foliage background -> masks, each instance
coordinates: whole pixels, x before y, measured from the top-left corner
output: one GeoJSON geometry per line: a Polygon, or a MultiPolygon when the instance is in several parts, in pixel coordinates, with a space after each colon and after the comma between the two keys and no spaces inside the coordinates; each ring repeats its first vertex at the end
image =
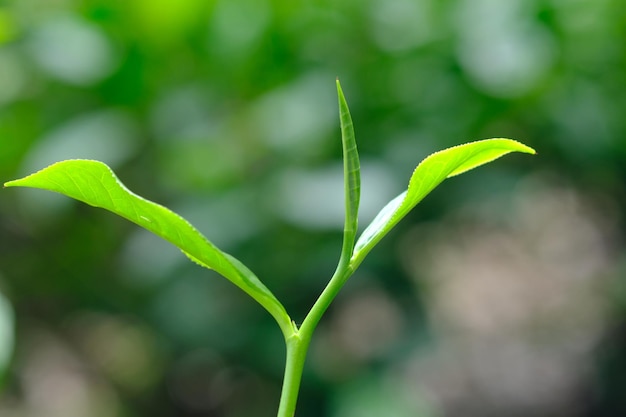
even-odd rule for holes
{"type": "MultiPolygon", "coordinates": [[[[402,190],[414,166],[430,152],[468,140],[510,136],[538,149],[538,157],[514,156],[445,183],[379,245],[348,284],[318,330],[308,363],[297,416],[623,416],[626,412],[624,245],[626,94],[626,9],[618,0],[362,0],[321,1],[237,0],[15,0],[0,3],[0,177],[3,181],[22,176],[58,160],[78,157],[102,160],[112,166],[131,189],[186,216],[215,243],[247,263],[281,299],[296,320],[302,318],[332,273],[340,248],[342,215],[340,143],[334,81],[339,76],[352,111],[363,167],[362,225],[367,223],[384,203],[402,190]]],[[[280,333],[269,316],[228,282],[192,264],[174,248],[109,214],[41,191],[6,190],[0,199],[0,294],[0,363],[7,362],[11,317],[15,315],[15,351],[5,373],[0,405],[0,416],[92,417],[143,416],[273,416],[277,407],[284,355],[280,333]]]]}

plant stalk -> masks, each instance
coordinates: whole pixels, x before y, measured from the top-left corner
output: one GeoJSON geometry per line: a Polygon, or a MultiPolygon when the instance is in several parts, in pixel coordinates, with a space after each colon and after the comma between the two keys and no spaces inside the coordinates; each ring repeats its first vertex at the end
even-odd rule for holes
{"type": "Polygon", "coordinates": [[[277,417],[294,417],[295,413],[297,400],[306,356],[311,338],[310,336],[302,338],[294,323],[295,332],[290,337],[286,338],[286,364],[279,406],[277,417]]]}

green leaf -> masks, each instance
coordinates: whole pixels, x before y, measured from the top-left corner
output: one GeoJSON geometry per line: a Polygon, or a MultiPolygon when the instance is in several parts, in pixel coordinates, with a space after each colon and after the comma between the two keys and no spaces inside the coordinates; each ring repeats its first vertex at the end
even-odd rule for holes
{"type": "Polygon", "coordinates": [[[18,186],[43,189],[60,193],[93,206],[103,208],[129,220],[170,242],[180,249],[192,260],[202,266],[216,271],[231,281],[257,301],[270,312],[284,332],[292,332],[291,321],[283,306],[253,273],[240,262],[217,248],[186,220],[177,214],[162,206],[134,194],[123,185],[108,166],[101,162],[89,160],[69,160],[56,163],[38,172],[24,178],[5,183],[5,187],[18,186]]]}
{"type": "Polygon", "coordinates": [[[518,152],[536,154],[533,149],[517,141],[499,138],[476,141],[453,147],[431,154],[418,165],[411,177],[407,190],[388,203],[368,226],[357,241],[351,262],[355,268],[376,244],[412,209],[429,193],[445,179],[457,175],[494,160],[511,152],[518,152]]]}
{"type": "Polygon", "coordinates": [[[360,163],[355,138],[353,124],[347,103],[340,85],[339,80],[337,80],[337,86],[340,116],[340,120],[342,139],[344,170],[345,215],[344,232],[344,236],[341,259],[348,262],[352,254],[356,237],[358,222],[358,213],[360,197],[360,163]]]}

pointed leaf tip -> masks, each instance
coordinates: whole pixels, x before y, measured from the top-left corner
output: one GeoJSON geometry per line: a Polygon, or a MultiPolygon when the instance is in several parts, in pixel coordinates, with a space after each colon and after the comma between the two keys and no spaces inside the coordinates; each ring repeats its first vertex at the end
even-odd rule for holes
{"type": "Polygon", "coordinates": [[[19,186],[43,189],[60,193],[93,206],[103,208],[129,220],[170,242],[180,249],[196,263],[216,271],[234,283],[268,310],[277,321],[284,331],[289,331],[291,320],[282,305],[254,274],[231,256],[218,249],[185,219],[165,207],[136,195],[125,187],[106,164],[91,160],[66,160],[52,165],[26,177],[5,183],[5,186],[19,186]]]}
{"type": "Polygon", "coordinates": [[[340,262],[349,260],[352,255],[357,231],[361,181],[360,176],[360,162],[355,137],[353,123],[348,106],[340,85],[339,80],[337,80],[337,84],[339,111],[342,143],[343,156],[344,176],[345,213],[344,232],[344,237],[340,262]]]}
{"type": "Polygon", "coordinates": [[[438,185],[447,178],[455,176],[492,161],[512,152],[519,152],[531,154],[537,154],[534,149],[517,141],[501,138],[495,138],[462,144],[433,153],[422,161],[415,169],[410,179],[408,189],[390,202],[383,208],[358,239],[354,251],[353,262],[359,263],[370,250],[409,212],[427,195],[438,185]]]}

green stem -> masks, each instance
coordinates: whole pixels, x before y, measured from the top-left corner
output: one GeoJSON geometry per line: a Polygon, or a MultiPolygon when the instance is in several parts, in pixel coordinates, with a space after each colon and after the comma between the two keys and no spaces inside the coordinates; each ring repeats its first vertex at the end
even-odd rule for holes
{"type": "Polygon", "coordinates": [[[353,272],[353,270],[344,258],[344,262],[340,263],[335,273],[322,293],[306,317],[299,330],[295,324],[292,324],[293,330],[291,335],[285,338],[287,351],[286,358],[286,364],[279,408],[277,417],[294,417],[297,399],[307,352],[314,331],[322,316],[329,306],[345,282],[353,272]]]}
{"type": "Polygon", "coordinates": [[[352,274],[353,270],[347,259],[342,259],[337,268],[333,276],[321,294],[316,301],[304,320],[300,329],[300,332],[303,338],[307,337],[310,338],[323,315],[330,305],[346,281],[352,274]]]}
{"type": "Polygon", "coordinates": [[[285,337],[285,341],[287,350],[285,371],[278,413],[277,417],[294,417],[297,399],[307,352],[314,331],[321,318],[345,282],[353,272],[348,256],[343,256],[332,278],[307,315],[300,329],[293,322],[291,333],[285,337]]]}
{"type": "MultiPolygon", "coordinates": [[[[344,235],[340,259],[335,273],[313,306],[299,329],[293,322],[292,329],[285,329],[284,322],[281,328],[285,336],[287,355],[285,372],[279,408],[278,417],[294,417],[297,398],[307,351],[314,331],[322,316],[354,269],[351,264],[351,259],[353,252],[357,229],[358,210],[360,195],[360,165],[355,141],[352,121],[344,95],[337,79],[344,164],[345,212],[344,235]]],[[[277,320],[284,317],[279,314],[277,320]]]]}
{"type": "Polygon", "coordinates": [[[290,337],[286,338],[286,346],[287,350],[285,371],[280,401],[278,413],[277,417],[294,417],[299,390],[305,361],[310,339],[310,335],[306,338],[302,338],[294,323],[294,332],[290,337]]]}

